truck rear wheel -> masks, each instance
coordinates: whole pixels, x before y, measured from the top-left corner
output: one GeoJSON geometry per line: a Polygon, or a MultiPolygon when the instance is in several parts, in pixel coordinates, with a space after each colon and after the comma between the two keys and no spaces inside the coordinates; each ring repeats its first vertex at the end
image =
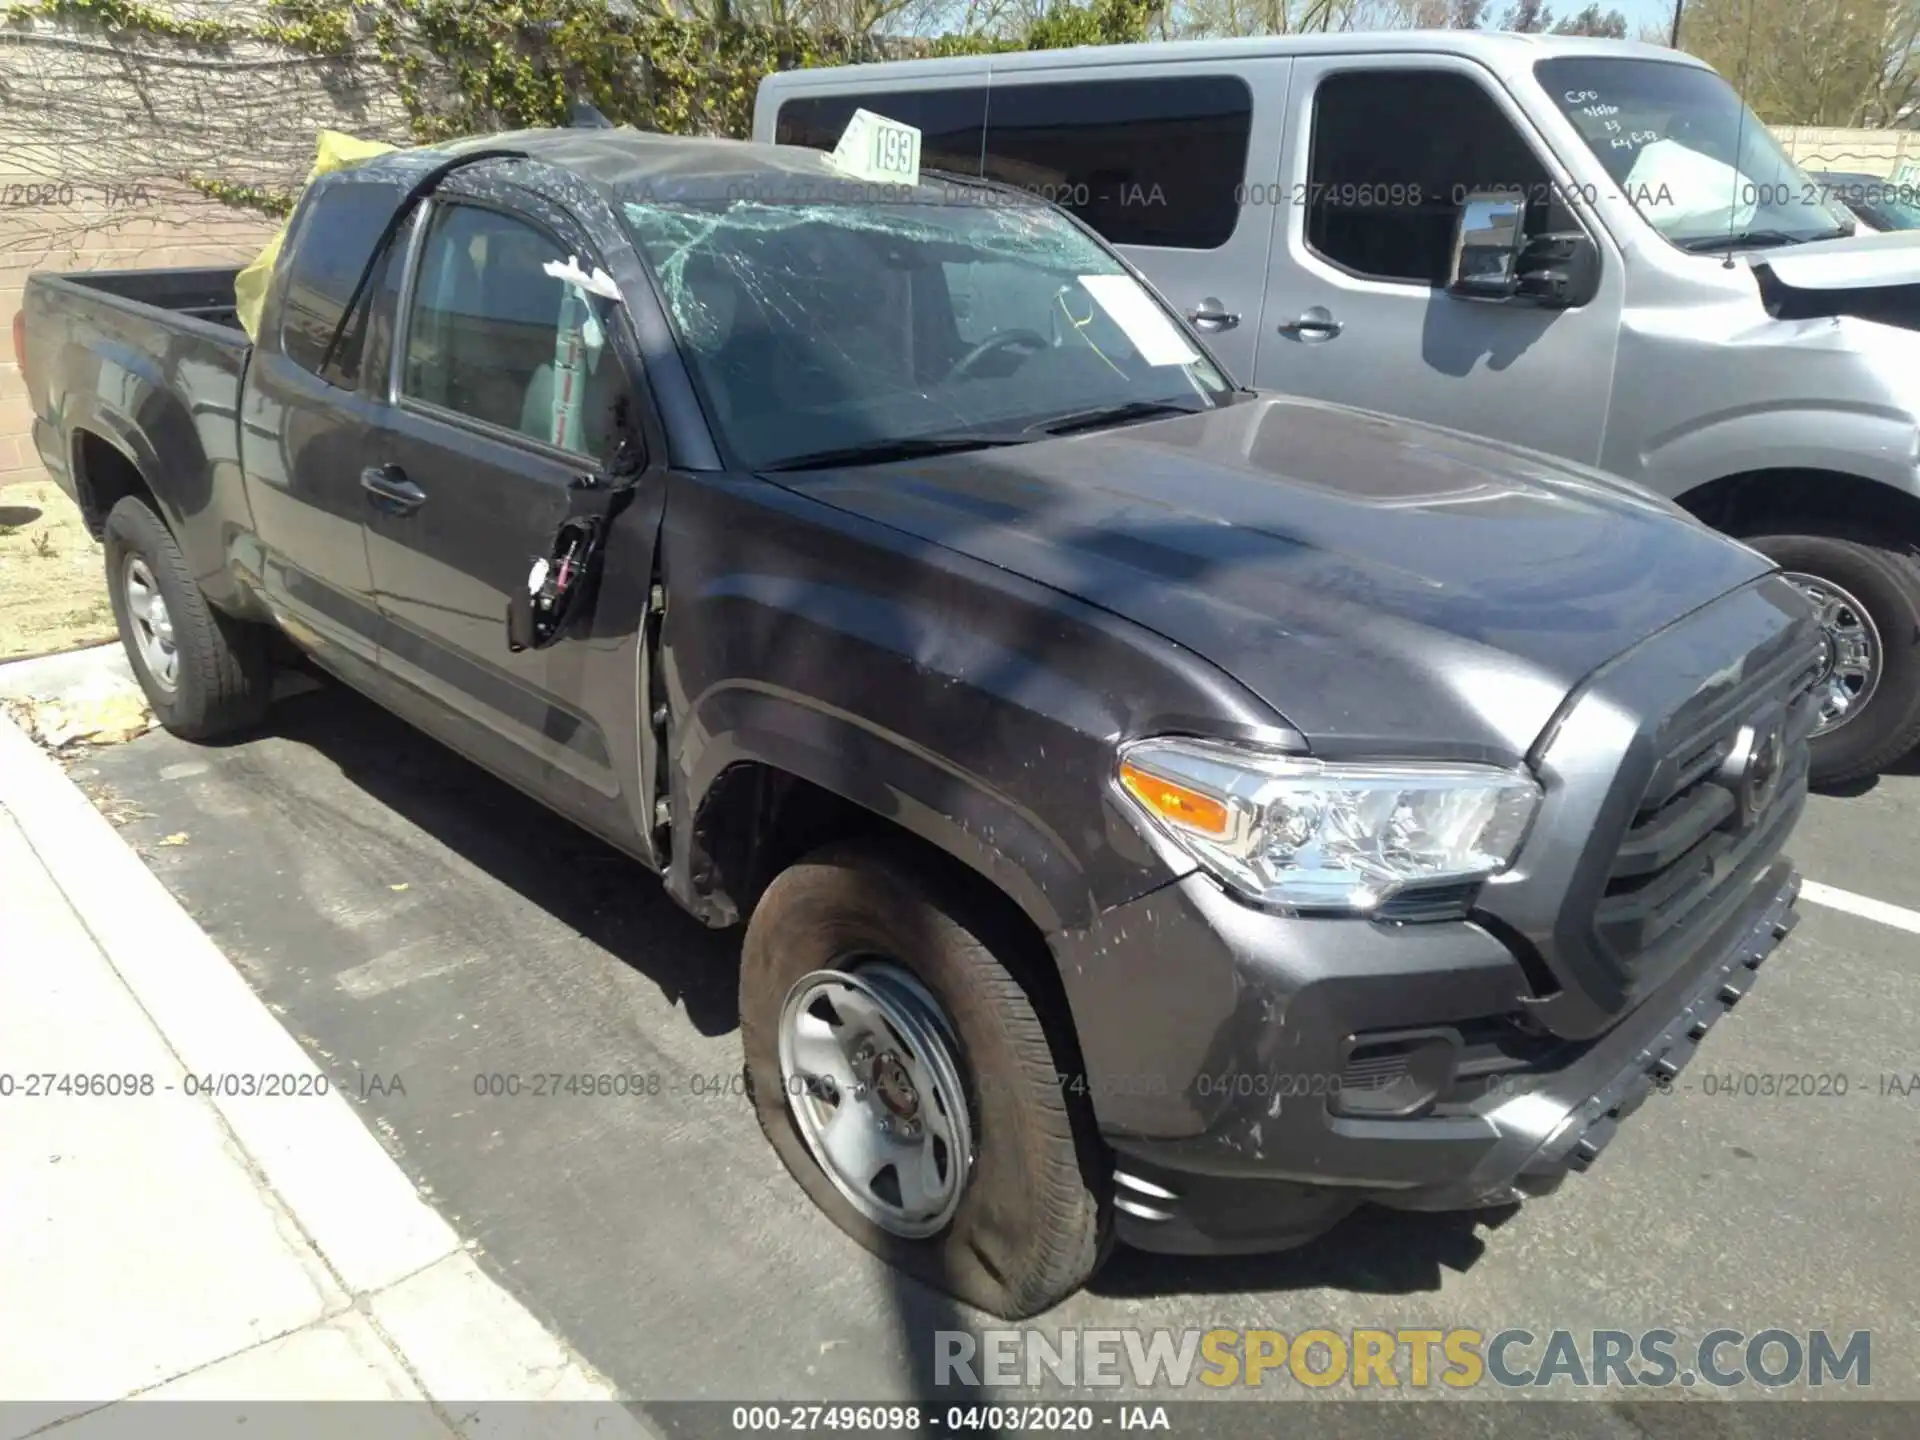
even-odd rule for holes
{"type": "Polygon", "coordinates": [[[1826,636],[1825,670],[1817,686],[1822,715],[1812,743],[1812,779],[1815,784],[1839,784],[1876,773],[1920,744],[1920,565],[1903,551],[1861,535],[1838,532],[1830,534],[1762,535],[1746,541],[1776,562],[1819,612],[1826,636]]]}
{"type": "Polygon", "coordinates": [[[166,525],[142,499],[128,496],[115,503],[104,524],[104,542],[109,594],[122,641],[135,673],[157,718],[170,732],[189,739],[207,739],[256,723],[265,712],[271,685],[265,630],[217,611],[207,601],[166,525]]]}
{"type": "Polygon", "coordinates": [[[795,1179],[848,1236],[917,1278],[1003,1318],[1025,1318],[1077,1291],[1102,1259],[1107,1234],[1106,1167],[1084,1097],[1062,1078],[1067,1068],[1041,1017],[1045,1006],[1021,980],[1021,943],[937,877],[870,844],[845,843],[820,849],[776,878],[755,909],[744,944],[740,1000],[747,1076],[761,1128],[795,1179]]]}

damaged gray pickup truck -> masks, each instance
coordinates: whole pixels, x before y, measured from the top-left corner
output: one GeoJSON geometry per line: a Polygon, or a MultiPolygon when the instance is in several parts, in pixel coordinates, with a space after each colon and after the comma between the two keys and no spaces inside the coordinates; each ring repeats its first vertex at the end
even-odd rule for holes
{"type": "Polygon", "coordinates": [[[169,728],[203,738],[261,721],[275,629],[326,669],[631,855],[708,924],[746,923],[739,999],[745,1066],[761,1125],[800,1186],[861,1245],[1002,1316],[1030,1315],[1072,1293],[1116,1240],[1176,1253],[1298,1245],[1360,1205],[1470,1209],[1543,1193],[1597,1157],[1620,1120],[1673,1077],[1793,924],[1797,879],[1781,849],[1804,803],[1820,631],[1806,600],[1762,557],[1625,483],[1539,455],[1361,411],[1235,388],[1182,321],[1077,220],[1010,190],[928,172],[902,187],[857,184],[809,150],[588,130],[520,133],[391,155],[315,182],[294,217],[254,345],[233,322],[230,271],[33,276],[16,333],[42,458],[104,537],[111,594],[138,677],[169,728]]]}

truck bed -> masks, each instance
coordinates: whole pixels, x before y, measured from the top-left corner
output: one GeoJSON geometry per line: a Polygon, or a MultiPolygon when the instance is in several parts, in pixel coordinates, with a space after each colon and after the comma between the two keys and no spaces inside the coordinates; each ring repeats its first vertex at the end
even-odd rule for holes
{"type": "Polygon", "coordinates": [[[239,271],[235,268],[181,268],[69,272],[57,277],[61,281],[106,294],[138,306],[165,311],[179,317],[197,319],[242,333],[236,312],[234,283],[239,271]]]}
{"type": "Polygon", "coordinates": [[[173,530],[196,576],[218,578],[225,564],[223,528],[245,513],[239,466],[239,406],[252,343],[235,316],[235,267],[32,273],[23,289],[23,378],[35,414],[33,444],[51,476],[76,502],[96,535],[116,499],[137,487],[147,488],[173,530]]]}

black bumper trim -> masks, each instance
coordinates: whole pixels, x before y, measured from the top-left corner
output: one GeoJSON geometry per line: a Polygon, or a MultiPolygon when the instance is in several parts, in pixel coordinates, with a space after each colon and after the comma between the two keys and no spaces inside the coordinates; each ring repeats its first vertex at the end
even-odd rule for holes
{"type": "Polygon", "coordinates": [[[1368,1122],[1350,1128],[1366,1137],[1365,1153],[1376,1163],[1386,1162],[1382,1146],[1399,1162],[1420,1154],[1433,1131],[1468,1124],[1482,1136],[1472,1159],[1450,1175],[1433,1176],[1429,1183],[1393,1184],[1356,1175],[1338,1181],[1283,1171],[1285,1154],[1271,1156],[1279,1173],[1226,1175],[1195,1172],[1180,1165],[1178,1147],[1121,1143],[1119,1165],[1131,1187],[1152,1186],[1151,1216],[1122,1210],[1115,1217],[1120,1239],[1140,1249],[1175,1253],[1226,1253],[1278,1249],[1307,1241],[1364,1202],[1411,1210],[1466,1210],[1496,1206],[1546,1194],[1596,1162],[1625,1119],[1682,1073],[1715,1023],[1751,990],[1758,969],[1796,925],[1800,878],[1785,860],[1778,861],[1713,946],[1718,957],[1653,997],[1564,1071],[1539,1076],[1536,1089],[1492,1097],[1469,1119],[1368,1122]],[[1662,1014],[1668,1016],[1651,1035],[1634,1030],[1662,1014]],[[1541,1116],[1543,1101],[1555,1108],[1541,1116]]]}
{"type": "Polygon", "coordinates": [[[1567,1169],[1582,1173],[1591,1166],[1617,1130],[1618,1124],[1636,1111],[1654,1090],[1670,1084],[1696,1055],[1701,1041],[1715,1023],[1753,988],[1754,974],[1800,920],[1794,906],[1800,887],[1800,876],[1794,875],[1724,961],[1702,979],[1691,1003],[1652,1041],[1637,1052],[1630,1063],[1570,1118],[1562,1133],[1547,1141],[1520,1170],[1517,1184],[1567,1169]]]}

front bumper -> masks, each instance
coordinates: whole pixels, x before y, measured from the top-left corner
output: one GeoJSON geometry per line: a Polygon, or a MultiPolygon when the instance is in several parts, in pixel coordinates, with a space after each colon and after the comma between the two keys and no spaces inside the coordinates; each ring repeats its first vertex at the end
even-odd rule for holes
{"type": "Polygon", "coordinates": [[[1087,1083],[1104,1136],[1116,1155],[1115,1218],[1120,1238],[1141,1249],[1186,1253],[1275,1249],[1309,1240],[1364,1202],[1408,1209],[1470,1209],[1545,1193],[1598,1157],[1622,1120],[1683,1068],[1712,1024],[1747,992],[1759,967],[1794,925],[1799,878],[1784,858],[1764,869],[1738,904],[1663,984],[1601,1035],[1554,1046],[1552,1062],[1490,1084],[1478,1098],[1408,1120],[1334,1114],[1326,1081],[1341,1076],[1347,1036],[1468,1023],[1524,1010],[1529,983],[1508,948],[1472,921],[1388,927],[1358,921],[1288,918],[1252,912],[1197,875],[1110,913],[1092,930],[1054,941],[1082,1037],[1087,1083]],[[1120,1026],[1088,1022],[1087,1008],[1119,1005],[1134,1011],[1128,1049],[1119,1047],[1120,1026]]]}

